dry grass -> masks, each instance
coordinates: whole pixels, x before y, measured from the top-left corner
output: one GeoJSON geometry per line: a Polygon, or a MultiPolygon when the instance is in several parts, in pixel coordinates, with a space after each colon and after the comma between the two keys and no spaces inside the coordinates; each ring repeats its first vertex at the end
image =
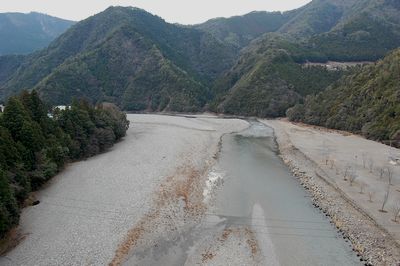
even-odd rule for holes
{"type": "Polygon", "coordinates": [[[4,238],[0,239],[0,255],[4,255],[5,254],[14,248],[21,242],[24,240],[27,235],[26,234],[24,235],[16,228],[12,228],[5,236],[4,238]]]}
{"type": "MultiPolygon", "coordinates": [[[[155,208],[138,222],[136,226],[130,230],[124,240],[119,246],[116,251],[113,259],[109,265],[114,266],[120,265],[125,261],[126,257],[146,234],[152,231],[153,226],[160,220],[170,220],[173,225],[172,216],[165,211],[167,206],[171,204],[178,204],[182,200],[184,204],[183,208],[185,217],[194,217],[205,213],[206,207],[203,202],[202,187],[200,183],[202,174],[206,171],[198,171],[192,166],[187,164],[177,169],[175,174],[167,177],[165,181],[159,188],[155,196],[154,203],[155,208]]],[[[212,258],[211,254],[205,254],[208,259],[212,258]]]]}
{"type": "Polygon", "coordinates": [[[254,234],[249,228],[245,228],[245,232],[247,237],[247,240],[246,241],[249,246],[250,249],[253,256],[257,255],[260,251],[259,248],[258,243],[254,234]]]}

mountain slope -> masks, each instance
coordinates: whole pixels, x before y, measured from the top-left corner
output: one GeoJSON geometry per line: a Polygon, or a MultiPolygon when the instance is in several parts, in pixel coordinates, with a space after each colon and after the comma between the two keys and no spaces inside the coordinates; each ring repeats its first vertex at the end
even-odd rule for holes
{"type": "Polygon", "coordinates": [[[374,61],[382,57],[390,50],[400,46],[400,27],[399,6],[396,1],[388,0],[377,1],[365,0],[314,0],[307,5],[297,10],[289,21],[284,24],[274,33],[265,34],[253,41],[248,47],[244,48],[239,58],[231,69],[217,81],[214,87],[217,97],[211,106],[213,110],[244,115],[271,116],[280,116],[285,114],[285,109],[297,102],[301,102],[304,97],[321,91],[341,77],[344,71],[329,71],[321,67],[303,67],[302,63],[309,61],[313,62],[340,61],[374,61]]]}
{"type": "Polygon", "coordinates": [[[357,3],[365,2],[370,0],[314,0],[299,9],[295,16],[278,30],[278,32],[284,34],[303,39],[322,33],[331,31],[332,29],[343,21],[353,13],[353,9],[357,3]]]}
{"type": "Polygon", "coordinates": [[[390,51],[400,46],[400,6],[398,1],[388,0],[380,1],[356,1],[343,21],[336,26],[330,31],[311,38],[309,42],[309,46],[324,54],[331,60],[346,61],[354,60],[359,61],[369,60],[374,61],[384,56],[390,51]]]}
{"type": "Polygon", "coordinates": [[[140,35],[128,28],[121,28],[97,48],[70,58],[52,71],[50,75],[41,81],[36,87],[44,100],[57,104],[70,103],[73,98],[87,97],[94,102],[101,101],[115,102],[126,110],[148,110],[159,111],[166,109],[177,111],[195,111],[203,106],[208,96],[208,89],[195,80],[163,56],[161,52],[149,41],[145,39],[140,35]]]}
{"type": "Polygon", "coordinates": [[[306,123],[324,126],[331,128],[345,130],[363,134],[365,136],[377,140],[394,140],[400,143],[400,49],[397,49],[382,60],[373,65],[364,67],[357,72],[342,79],[317,95],[308,97],[304,104],[298,105],[288,110],[288,115],[291,120],[298,121],[302,121],[306,123]]]}
{"type": "Polygon", "coordinates": [[[43,14],[33,12],[28,14],[16,13],[0,13],[0,55],[13,54],[26,54],[45,47],[52,41],[76,22],[61,19],[43,14]]]}
{"type": "Polygon", "coordinates": [[[24,61],[26,57],[22,55],[8,55],[6,56],[0,56],[0,86],[4,84],[9,78],[21,65],[24,61]]]}
{"type": "Polygon", "coordinates": [[[253,40],[265,33],[274,32],[281,28],[286,23],[297,13],[297,10],[293,11],[281,13],[282,12],[267,12],[257,11],[241,16],[236,16],[228,18],[216,18],[195,26],[197,28],[210,33],[218,39],[227,43],[238,49],[242,48],[249,44],[253,40]]]}
{"type": "Polygon", "coordinates": [[[290,42],[280,35],[274,34],[269,34],[251,43],[249,47],[245,48],[237,62],[230,71],[217,81],[215,88],[217,96],[212,108],[217,111],[235,114],[268,117],[284,116],[286,109],[301,101],[304,96],[315,93],[323,89],[341,77],[344,71],[328,71],[326,68],[317,66],[304,67],[297,62],[305,61],[304,57],[311,58],[319,58],[320,55],[314,53],[297,44],[290,42]]]}
{"type": "Polygon", "coordinates": [[[107,99],[122,105],[127,109],[138,110],[159,110],[161,106],[173,110],[201,109],[209,93],[207,87],[215,78],[232,64],[235,52],[209,34],[196,29],[169,24],[159,18],[139,9],[133,8],[112,7],[103,12],[77,24],[56,40],[47,48],[30,56],[0,89],[0,98],[6,98],[24,88],[36,88],[43,97],[54,103],[69,103],[73,96],[84,96],[94,101],[107,99]]]}

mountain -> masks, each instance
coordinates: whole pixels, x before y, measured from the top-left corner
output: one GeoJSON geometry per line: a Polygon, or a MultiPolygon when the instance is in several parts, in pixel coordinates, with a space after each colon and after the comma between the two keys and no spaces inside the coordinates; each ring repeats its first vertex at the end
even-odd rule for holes
{"type": "Polygon", "coordinates": [[[400,46],[400,3],[396,0],[386,0],[374,1],[353,1],[354,3],[344,14],[343,19],[332,30],[313,37],[308,41],[308,46],[326,55],[330,60],[345,61],[374,61],[383,57],[392,50],[400,46]]]}
{"type": "Polygon", "coordinates": [[[39,49],[46,47],[48,44],[74,24],[76,22],[61,19],[43,14],[33,12],[28,14],[18,13],[0,13],[0,39],[2,40],[0,43],[0,55],[17,54],[27,54],[39,49]]]}
{"type": "Polygon", "coordinates": [[[375,64],[361,68],[360,70],[353,74],[345,77],[328,88],[315,96],[308,96],[304,104],[300,104],[288,110],[287,114],[290,119],[294,121],[301,121],[309,124],[325,126],[331,128],[344,130],[362,134],[368,138],[376,140],[394,140],[400,145],[400,50],[399,48],[375,64]]]}
{"type": "Polygon", "coordinates": [[[387,53],[400,45],[400,5],[398,0],[314,0],[298,9],[282,13],[278,12],[254,12],[243,16],[215,19],[196,26],[196,27],[208,32],[220,39],[240,49],[249,44],[252,40],[270,32],[279,33],[325,56],[328,60],[345,61],[374,61],[383,57],[387,53]]]}
{"type": "Polygon", "coordinates": [[[50,44],[48,48],[28,56],[15,72],[0,88],[0,98],[6,98],[25,88],[36,88],[42,97],[51,103],[58,104],[70,103],[72,97],[86,97],[93,102],[107,100],[118,104],[128,110],[161,110],[188,111],[199,110],[211,96],[208,87],[215,78],[232,65],[235,55],[235,51],[209,34],[197,29],[167,23],[160,18],[137,8],[111,7],[103,12],[78,23],[50,44]]]}
{"type": "Polygon", "coordinates": [[[235,114],[265,116],[283,116],[286,109],[303,102],[306,96],[317,94],[352,70],[348,69],[330,70],[322,65],[314,65],[307,62],[322,63],[329,61],[375,61],[383,57],[391,50],[400,46],[400,7],[397,0],[313,0],[308,4],[295,10],[286,12],[253,12],[243,16],[214,19],[199,25],[187,26],[167,23],[160,18],[137,8],[112,7],[73,26],[44,49],[22,57],[14,56],[0,57],[0,102],[24,89],[36,89],[44,100],[54,104],[69,104],[74,97],[85,97],[93,103],[107,101],[115,103],[125,110],[138,111],[142,110],[155,111],[195,111],[208,110],[235,114]]]}
{"type": "Polygon", "coordinates": [[[306,95],[318,93],[323,90],[341,77],[347,71],[330,71],[321,67],[309,65],[304,67],[305,62],[349,61],[374,61],[382,57],[391,50],[400,46],[400,27],[399,6],[396,1],[388,0],[377,1],[363,0],[344,1],[340,0],[314,0],[305,6],[292,12],[291,18],[273,33],[263,34],[243,49],[233,67],[216,81],[214,88],[217,96],[211,106],[214,111],[245,115],[268,116],[283,116],[286,109],[294,104],[303,100],[306,95]]]}
{"type": "Polygon", "coordinates": [[[8,55],[4,56],[0,56],[0,86],[4,84],[8,79],[18,68],[24,61],[25,60],[25,56],[21,55],[8,55]]]}
{"type": "Polygon", "coordinates": [[[214,88],[218,96],[211,107],[216,111],[225,113],[256,116],[263,117],[271,117],[284,116],[285,112],[288,108],[301,101],[304,96],[320,91],[341,77],[344,71],[340,70],[336,71],[331,71],[324,67],[320,66],[305,66],[297,62],[304,60],[303,56],[318,58],[319,55],[307,50],[300,45],[290,42],[278,34],[269,34],[263,38],[259,39],[244,49],[237,63],[222,78],[218,80],[214,88]]]}
{"type": "Polygon", "coordinates": [[[240,49],[248,45],[253,40],[268,32],[275,32],[281,28],[286,23],[299,12],[295,9],[294,11],[284,12],[269,12],[255,11],[242,16],[236,16],[228,18],[220,18],[212,19],[204,23],[196,25],[194,27],[210,33],[216,38],[229,44],[238,49],[240,49]]]}

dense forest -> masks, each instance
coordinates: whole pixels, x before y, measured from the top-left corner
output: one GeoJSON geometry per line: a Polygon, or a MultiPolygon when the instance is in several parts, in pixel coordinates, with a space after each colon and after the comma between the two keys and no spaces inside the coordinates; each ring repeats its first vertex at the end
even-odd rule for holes
{"type": "Polygon", "coordinates": [[[129,126],[129,122],[124,114],[114,105],[105,103],[94,107],[84,100],[74,100],[70,106],[64,110],[57,109],[51,110],[40,99],[36,91],[29,92],[25,91],[18,96],[11,97],[6,104],[4,112],[0,114],[0,239],[12,227],[18,224],[20,209],[29,193],[36,190],[64,167],[67,162],[89,157],[106,150],[124,136],[129,126]]]}
{"type": "Polygon", "coordinates": [[[303,104],[299,104],[287,111],[287,116],[293,121],[301,121],[310,124],[317,125],[359,133],[371,139],[385,141],[392,141],[398,145],[400,144],[400,49],[397,49],[382,60],[373,65],[363,67],[354,73],[343,78],[315,96],[308,96],[303,104]]]}
{"type": "Polygon", "coordinates": [[[257,40],[243,50],[241,56],[235,66],[217,81],[213,91],[218,94],[209,108],[213,111],[232,114],[245,115],[264,117],[275,117],[284,116],[287,109],[291,107],[297,103],[302,102],[305,96],[319,92],[337,80],[350,70],[341,70],[331,71],[321,66],[306,66],[302,64],[308,58],[315,58],[319,56],[301,45],[289,41],[285,38],[276,34],[268,34],[266,38],[257,40]]]}

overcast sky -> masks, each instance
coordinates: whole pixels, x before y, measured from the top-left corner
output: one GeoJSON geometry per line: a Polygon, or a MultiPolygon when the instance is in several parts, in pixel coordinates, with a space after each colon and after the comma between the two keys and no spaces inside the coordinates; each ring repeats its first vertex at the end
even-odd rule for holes
{"type": "Polygon", "coordinates": [[[300,7],[311,0],[0,0],[0,12],[26,12],[35,11],[66,19],[77,20],[83,19],[102,11],[111,5],[132,6],[139,7],[144,9],[163,18],[168,22],[186,24],[193,24],[203,22],[211,18],[220,17],[227,17],[235,15],[241,15],[255,10],[274,11],[282,11],[289,10],[300,7]]]}

